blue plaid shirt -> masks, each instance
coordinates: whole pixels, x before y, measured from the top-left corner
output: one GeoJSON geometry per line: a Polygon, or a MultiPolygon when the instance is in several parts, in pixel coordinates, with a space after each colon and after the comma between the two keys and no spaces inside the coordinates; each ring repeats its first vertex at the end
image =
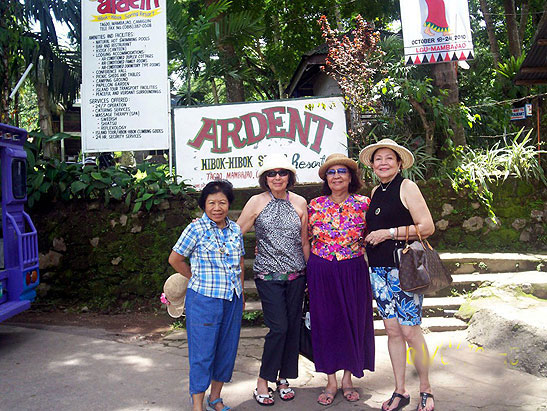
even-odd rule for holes
{"type": "Polygon", "coordinates": [[[233,221],[226,219],[227,226],[221,229],[204,213],[201,219],[191,223],[186,227],[173,248],[175,252],[185,257],[189,257],[190,261],[192,276],[189,282],[188,287],[196,292],[208,297],[225,299],[232,301],[234,291],[237,296],[241,296],[242,292],[240,260],[244,253],[243,237],[239,226],[233,221]]]}

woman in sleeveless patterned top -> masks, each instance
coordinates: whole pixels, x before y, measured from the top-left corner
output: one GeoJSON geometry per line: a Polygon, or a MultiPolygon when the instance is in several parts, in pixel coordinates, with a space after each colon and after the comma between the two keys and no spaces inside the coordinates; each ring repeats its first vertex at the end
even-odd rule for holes
{"type": "Polygon", "coordinates": [[[284,155],[272,154],[268,155],[259,173],[259,184],[266,191],[250,198],[237,221],[243,233],[247,233],[254,224],[256,237],[256,256],[253,268],[256,286],[261,300],[265,324],[270,330],[266,336],[257,386],[253,394],[256,401],[262,405],[273,405],[275,401],[268,386],[268,382],[275,382],[280,399],[286,401],[294,399],[295,393],[289,386],[287,379],[298,378],[298,366],[300,327],[304,292],[306,285],[305,269],[309,253],[309,245],[307,233],[307,203],[304,198],[287,190],[294,185],[296,170],[284,155]]]}
{"type": "Polygon", "coordinates": [[[398,410],[409,404],[411,398],[405,387],[405,374],[407,345],[415,354],[414,362],[420,381],[420,398],[417,411],[432,411],[435,406],[428,375],[429,355],[424,337],[420,326],[423,296],[401,290],[399,279],[399,271],[394,258],[394,250],[401,245],[406,235],[406,227],[409,226],[409,239],[417,240],[415,224],[424,239],[434,233],[434,224],[428,207],[417,185],[399,174],[400,170],[412,166],[414,159],[411,152],[390,139],[384,139],[377,143],[368,146],[360,152],[360,161],[373,169],[381,183],[372,190],[370,208],[366,215],[369,232],[365,239],[370,269],[371,282],[378,309],[383,319],[388,339],[389,351],[395,378],[395,389],[390,399],[382,404],[382,410],[398,410]]]}

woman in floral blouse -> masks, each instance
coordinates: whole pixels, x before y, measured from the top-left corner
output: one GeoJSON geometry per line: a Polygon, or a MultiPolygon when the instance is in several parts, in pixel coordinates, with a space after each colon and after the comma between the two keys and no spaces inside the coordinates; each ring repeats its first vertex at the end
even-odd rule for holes
{"type": "Polygon", "coordinates": [[[368,197],[356,194],[361,186],[357,163],[344,155],[335,153],[329,156],[319,170],[319,176],[324,180],[323,191],[324,196],[313,199],[308,206],[309,230],[311,238],[311,252],[307,267],[308,287],[310,299],[310,308],[313,352],[316,371],[326,373],[328,377],[328,384],[317,400],[320,405],[331,405],[338,391],[336,371],[344,370],[341,385],[344,398],[349,402],[359,401],[359,394],[353,386],[352,375],[358,378],[363,377],[365,369],[374,371],[374,334],[372,310],[372,295],[367,265],[364,256],[363,238],[366,227],[365,217],[370,201],[368,197]]]}

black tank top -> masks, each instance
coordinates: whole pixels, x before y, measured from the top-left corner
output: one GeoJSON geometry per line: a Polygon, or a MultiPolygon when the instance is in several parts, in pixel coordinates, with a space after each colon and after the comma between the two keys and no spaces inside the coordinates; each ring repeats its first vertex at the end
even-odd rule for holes
{"type": "MultiPolygon", "coordinates": [[[[402,203],[400,199],[400,189],[403,178],[399,172],[394,179],[389,183],[384,192],[381,185],[376,189],[370,203],[369,208],[366,214],[366,222],[368,232],[383,229],[412,225],[414,225],[410,212],[402,203]]],[[[393,255],[394,248],[403,246],[404,241],[386,240],[375,246],[367,245],[366,248],[369,266],[374,267],[396,267],[393,255]]]]}

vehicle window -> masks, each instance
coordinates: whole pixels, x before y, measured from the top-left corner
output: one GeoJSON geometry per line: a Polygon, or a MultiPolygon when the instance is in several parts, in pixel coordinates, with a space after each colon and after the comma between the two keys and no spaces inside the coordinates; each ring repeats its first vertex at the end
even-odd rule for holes
{"type": "Polygon", "coordinates": [[[20,159],[14,159],[12,163],[12,187],[13,197],[16,199],[21,199],[25,198],[26,194],[26,168],[25,161],[20,159]]]}

